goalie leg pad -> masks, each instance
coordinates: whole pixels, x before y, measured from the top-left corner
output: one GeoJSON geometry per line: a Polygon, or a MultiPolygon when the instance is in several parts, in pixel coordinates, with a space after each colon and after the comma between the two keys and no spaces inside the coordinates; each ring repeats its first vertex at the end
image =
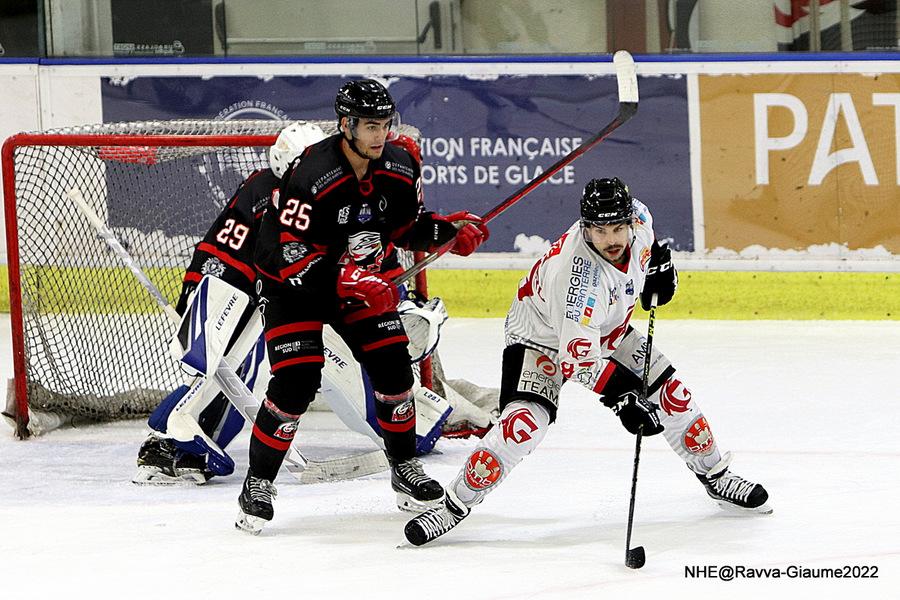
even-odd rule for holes
{"type": "Polygon", "coordinates": [[[189,385],[183,384],[177,388],[164,398],[151,414],[148,420],[148,425],[154,430],[160,433],[166,433],[168,417],[174,408],[190,389],[189,385]]]}
{"type": "Polygon", "coordinates": [[[517,401],[509,404],[502,411],[499,424],[486,434],[449,487],[466,506],[471,507],[481,502],[488,493],[507,477],[509,472],[537,447],[544,437],[551,422],[550,413],[542,403],[527,401],[517,401]]]}
{"type": "Polygon", "coordinates": [[[421,456],[430,453],[438,439],[442,434],[443,426],[453,410],[448,400],[425,387],[418,387],[414,393],[414,400],[416,407],[416,456],[421,456]]]}

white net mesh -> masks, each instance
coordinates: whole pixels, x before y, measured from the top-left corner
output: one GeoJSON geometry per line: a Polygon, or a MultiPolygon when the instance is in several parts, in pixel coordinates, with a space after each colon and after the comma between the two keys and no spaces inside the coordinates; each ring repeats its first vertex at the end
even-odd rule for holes
{"type": "MultiPolygon", "coordinates": [[[[29,408],[93,421],[145,416],[182,380],[179,368],[166,351],[172,327],[145,290],[104,243],[67,194],[77,189],[168,300],[174,304],[180,290],[182,277],[195,246],[244,178],[255,169],[267,167],[266,147],[287,123],[276,121],[183,121],[104,124],[44,132],[40,142],[19,146],[14,153],[15,197],[5,201],[15,205],[22,300],[23,349],[25,358],[24,382],[29,408]],[[183,136],[176,145],[165,145],[166,136],[183,136]],[[247,136],[268,136],[266,144],[247,136]],[[210,140],[196,136],[221,136],[213,144],[210,140]],[[114,145],[115,138],[129,145],[114,145]]],[[[334,121],[315,121],[328,134],[336,132],[334,121]]],[[[418,130],[405,124],[400,132],[418,139],[418,130]]],[[[405,264],[412,264],[412,256],[406,253],[405,264]]]]}

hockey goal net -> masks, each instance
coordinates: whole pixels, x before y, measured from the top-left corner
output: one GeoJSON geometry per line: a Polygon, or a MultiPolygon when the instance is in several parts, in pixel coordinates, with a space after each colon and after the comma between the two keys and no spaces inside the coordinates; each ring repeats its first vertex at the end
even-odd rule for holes
{"type": "MultiPolygon", "coordinates": [[[[63,420],[104,421],[145,416],[183,379],[176,362],[168,355],[167,345],[174,328],[146,290],[108,247],[72,200],[73,192],[81,195],[171,304],[178,298],[182,278],[195,246],[242,181],[251,171],[268,166],[267,151],[286,121],[204,121],[194,120],[105,124],[13,136],[4,143],[2,156],[15,379],[9,383],[5,415],[15,418],[18,436],[27,437],[30,415],[52,415],[63,420]]],[[[313,121],[329,134],[337,131],[334,121],[313,121]]],[[[418,139],[419,131],[405,124],[400,132],[418,139]]],[[[412,285],[424,293],[424,273],[412,285]]],[[[416,258],[405,252],[404,263],[410,266],[416,258]]]]}

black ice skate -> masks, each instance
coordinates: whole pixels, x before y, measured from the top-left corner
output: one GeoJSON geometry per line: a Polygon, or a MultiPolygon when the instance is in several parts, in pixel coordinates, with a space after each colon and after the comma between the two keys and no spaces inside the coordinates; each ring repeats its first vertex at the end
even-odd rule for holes
{"type": "Polygon", "coordinates": [[[138,468],[132,480],[136,484],[171,485],[179,484],[202,485],[214,475],[207,469],[205,457],[184,453],[177,448],[173,440],[156,436],[151,434],[141,445],[137,461],[138,468]]]}
{"type": "Polygon", "coordinates": [[[412,459],[398,463],[391,461],[391,486],[397,493],[397,506],[402,510],[413,512],[422,512],[438,506],[444,495],[444,490],[438,482],[425,475],[421,463],[416,459],[412,459]]]}
{"type": "Polygon", "coordinates": [[[235,523],[235,527],[254,535],[258,535],[265,524],[273,518],[274,512],[272,501],[277,494],[276,488],[272,481],[254,476],[252,471],[248,471],[239,500],[240,511],[235,523]]]}
{"type": "Polygon", "coordinates": [[[746,513],[750,512],[764,514],[771,514],[774,510],[767,504],[768,494],[762,485],[751,482],[729,471],[728,467],[732,458],[731,453],[727,452],[719,462],[705,476],[697,474],[698,479],[702,482],[708,494],[712,498],[723,508],[727,510],[746,513]]]}
{"type": "Polygon", "coordinates": [[[414,546],[420,546],[435,539],[453,528],[470,513],[470,509],[458,499],[452,490],[448,489],[443,504],[419,515],[408,522],[404,529],[405,538],[414,546]]]}

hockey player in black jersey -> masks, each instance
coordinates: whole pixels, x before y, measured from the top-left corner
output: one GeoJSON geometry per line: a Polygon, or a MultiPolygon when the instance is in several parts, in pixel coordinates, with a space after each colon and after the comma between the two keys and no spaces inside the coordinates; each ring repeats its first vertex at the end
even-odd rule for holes
{"type": "MultiPolygon", "coordinates": [[[[222,279],[254,299],[256,275],[253,258],[259,226],[265,209],[282,176],[292,160],[310,144],[322,139],[325,134],[316,125],[297,122],[286,127],[269,150],[270,167],[252,172],[241,184],[197,246],[184,276],[181,293],[175,310],[182,315],[193,292],[204,275],[222,279]]],[[[154,430],[142,443],[137,460],[138,469],[133,481],[137,483],[202,483],[212,476],[206,464],[205,455],[181,448],[165,434],[166,418],[186,390],[187,386],[181,386],[161,402],[148,421],[154,430]]],[[[234,438],[243,426],[244,419],[231,407],[223,394],[219,393],[200,414],[199,425],[222,449],[234,438]]]]}
{"type": "Polygon", "coordinates": [[[274,479],[297,430],[297,423],[319,388],[324,360],[322,326],[329,323],[347,343],[370,378],[375,394],[375,410],[391,467],[391,483],[402,509],[422,509],[443,499],[442,487],[424,473],[415,455],[415,406],[412,396],[413,378],[405,333],[396,309],[399,293],[391,278],[401,271],[394,247],[430,251],[454,240],[453,253],[469,255],[489,236],[480,217],[463,211],[444,216],[424,211],[419,164],[409,153],[385,142],[396,117],[394,101],[384,86],[373,80],[350,81],[341,87],[334,102],[340,132],[309,147],[291,167],[263,217],[256,252],[260,306],[265,322],[265,335],[272,374],[265,399],[254,424],[249,451],[249,469],[239,501],[237,527],[256,534],[273,515],[274,479]]]}

